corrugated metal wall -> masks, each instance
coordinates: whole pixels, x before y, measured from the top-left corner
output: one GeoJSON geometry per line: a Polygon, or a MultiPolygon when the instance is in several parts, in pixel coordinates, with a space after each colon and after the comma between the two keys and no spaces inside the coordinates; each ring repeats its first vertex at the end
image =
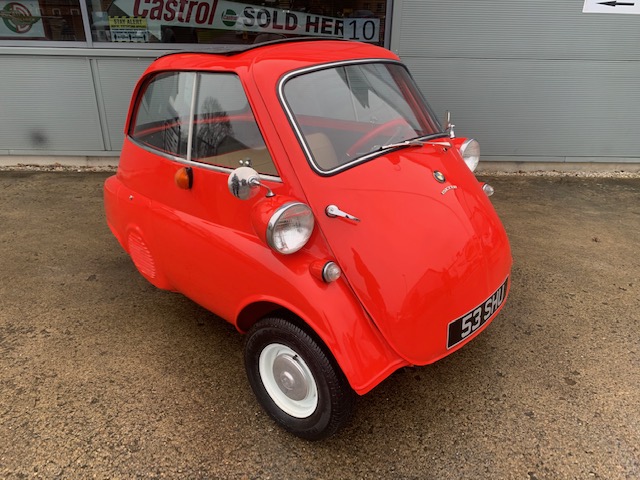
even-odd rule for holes
{"type": "MultiPolygon", "coordinates": [[[[475,136],[482,143],[483,160],[539,162],[587,162],[640,163],[640,149],[635,145],[640,133],[640,15],[582,14],[583,0],[394,0],[390,47],[406,62],[437,113],[451,110],[458,135],[475,136]]],[[[89,49],[65,49],[1,47],[0,56],[0,155],[117,155],[122,145],[122,130],[133,85],[147,65],[162,52],[89,49]]]]}
{"type": "Polygon", "coordinates": [[[0,128],[0,148],[10,150],[33,150],[42,149],[63,151],[73,149],[91,151],[104,150],[94,91],[88,59],[73,58],[22,57],[12,56],[0,58],[0,83],[3,87],[3,93],[0,97],[0,111],[2,111],[2,128],[0,128]]]}
{"type": "Polygon", "coordinates": [[[121,148],[123,139],[122,131],[131,94],[136,81],[153,58],[142,58],[114,57],[96,50],[74,51],[61,55],[59,51],[46,49],[26,50],[6,47],[4,55],[0,50],[0,84],[3,90],[0,96],[0,155],[94,155],[117,154],[121,148]]]}
{"type": "Polygon", "coordinates": [[[637,142],[640,132],[640,15],[582,14],[583,0],[395,0],[391,47],[408,65],[421,88],[437,112],[451,110],[458,135],[472,135],[481,142],[484,160],[554,162],[640,162],[640,149],[637,142]]]}
{"type": "Polygon", "coordinates": [[[123,141],[123,130],[133,89],[137,81],[152,59],[120,58],[104,58],[96,60],[96,75],[101,85],[98,90],[101,94],[104,107],[105,124],[104,128],[108,136],[109,142],[108,149],[117,151],[121,150],[123,141]]]}

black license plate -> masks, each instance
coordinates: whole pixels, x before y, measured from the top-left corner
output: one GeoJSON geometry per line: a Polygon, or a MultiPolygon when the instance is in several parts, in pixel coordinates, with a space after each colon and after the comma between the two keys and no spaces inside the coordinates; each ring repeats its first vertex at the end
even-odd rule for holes
{"type": "Polygon", "coordinates": [[[448,324],[447,349],[450,349],[470,336],[492,318],[502,304],[505,299],[508,281],[508,276],[503,284],[490,296],[484,302],[457,319],[448,324]]]}

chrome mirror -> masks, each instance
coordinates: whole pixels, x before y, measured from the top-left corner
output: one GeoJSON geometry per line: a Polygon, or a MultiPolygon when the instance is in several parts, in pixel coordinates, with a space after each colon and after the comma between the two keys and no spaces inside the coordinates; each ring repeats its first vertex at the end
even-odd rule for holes
{"type": "Polygon", "coordinates": [[[232,195],[241,200],[247,200],[257,195],[261,186],[267,190],[266,197],[274,197],[273,192],[265,185],[261,183],[258,173],[250,167],[246,166],[242,166],[234,170],[230,175],[228,179],[228,189],[232,195]]]}

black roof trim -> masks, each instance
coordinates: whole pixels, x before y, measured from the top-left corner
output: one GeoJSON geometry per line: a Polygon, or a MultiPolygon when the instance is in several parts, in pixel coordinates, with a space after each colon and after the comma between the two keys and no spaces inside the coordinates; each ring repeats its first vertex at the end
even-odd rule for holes
{"type": "Polygon", "coordinates": [[[212,44],[210,49],[194,50],[174,51],[158,56],[157,59],[172,55],[188,53],[199,54],[208,54],[226,56],[232,56],[263,47],[282,44],[295,43],[299,43],[311,41],[335,41],[352,42],[354,41],[340,38],[316,37],[293,37],[252,44],[212,44]]]}

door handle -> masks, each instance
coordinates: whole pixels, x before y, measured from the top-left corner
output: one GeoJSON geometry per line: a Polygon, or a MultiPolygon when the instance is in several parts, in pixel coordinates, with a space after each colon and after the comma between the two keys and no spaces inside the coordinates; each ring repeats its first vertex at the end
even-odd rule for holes
{"type": "Polygon", "coordinates": [[[339,217],[347,219],[356,222],[360,222],[360,219],[339,209],[338,206],[332,204],[326,207],[325,212],[328,217],[333,218],[339,217]]]}

